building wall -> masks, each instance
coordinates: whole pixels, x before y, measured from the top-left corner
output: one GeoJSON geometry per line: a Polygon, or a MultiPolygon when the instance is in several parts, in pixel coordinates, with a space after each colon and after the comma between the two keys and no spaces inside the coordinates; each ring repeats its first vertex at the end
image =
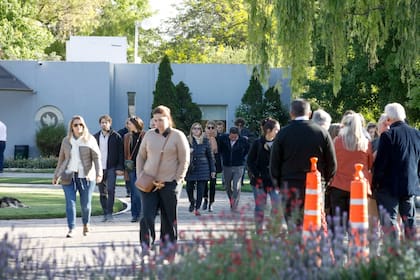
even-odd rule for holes
{"type": "MultiPolygon", "coordinates": [[[[35,93],[10,92],[0,91],[0,118],[8,127],[8,140],[5,154],[6,158],[14,156],[14,145],[29,145],[29,157],[35,157],[39,155],[35,142],[35,134],[40,125],[39,116],[44,108],[53,109],[59,111],[66,126],[73,115],[79,114],[84,117],[91,133],[99,131],[98,117],[103,114],[110,114],[113,119],[113,127],[118,130],[122,128],[128,115],[127,105],[127,92],[136,92],[136,114],[144,120],[146,127],[149,123],[154,89],[158,74],[158,64],[115,64],[104,62],[44,62],[40,63],[36,61],[0,61],[1,65],[35,91],[35,93]]],[[[194,102],[201,106],[214,105],[221,105],[226,107],[226,122],[228,127],[233,125],[234,113],[249,83],[251,71],[246,65],[190,64],[171,64],[174,75],[171,80],[176,84],[182,80],[189,88],[194,102]]],[[[282,104],[290,104],[290,90],[288,86],[288,80],[279,80],[282,73],[280,69],[274,69],[269,84],[273,85],[279,81],[282,89],[282,104]]]]}

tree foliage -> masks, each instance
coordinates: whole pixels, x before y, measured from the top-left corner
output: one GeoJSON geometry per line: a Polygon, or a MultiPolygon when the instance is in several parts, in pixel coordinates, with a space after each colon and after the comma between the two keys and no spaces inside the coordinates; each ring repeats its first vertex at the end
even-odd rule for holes
{"type": "Polygon", "coordinates": [[[276,87],[273,86],[268,88],[264,95],[263,106],[263,118],[270,117],[271,117],[279,121],[280,124],[283,125],[287,124],[289,117],[288,111],[284,106],[281,101],[280,97],[280,93],[276,87]]]}
{"type": "Polygon", "coordinates": [[[178,9],[178,15],[164,23],[160,29],[161,35],[168,38],[167,42],[163,42],[158,51],[167,54],[173,62],[180,63],[246,63],[247,12],[242,0],[186,0],[178,9]]]}
{"type": "Polygon", "coordinates": [[[40,152],[41,156],[46,156],[44,157],[53,156],[58,156],[62,140],[66,135],[66,129],[63,123],[53,126],[45,126],[39,129],[36,133],[36,143],[37,147],[40,152]]]}
{"type": "Polygon", "coordinates": [[[283,66],[291,67],[292,87],[295,96],[304,91],[303,83],[306,78],[312,58],[315,39],[320,38],[321,45],[326,49],[325,58],[333,67],[333,93],[335,94],[340,90],[342,73],[351,53],[351,47],[353,43],[359,44],[367,55],[368,61],[366,66],[371,68],[378,63],[378,51],[383,48],[392,33],[394,33],[392,44],[395,56],[391,62],[401,69],[400,78],[411,85],[416,83],[416,65],[419,61],[419,53],[418,49],[419,41],[418,27],[419,11],[419,1],[415,0],[396,1],[390,0],[382,1],[378,0],[366,1],[338,0],[285,0],[281,1],[261,0],[247,0],[249,12],[249,44],[251,61],[261,64],[263,75],[267,73],[269,65],[280,61],[283,66]]]}
{"type": "Polygon", "coordinates": [[[191,94],[186,84],[182,81],[175,86],[172,81],[172,77],[173,73],[168,56],[164,56],[159,66],[159,72],[155,90],[153,93],[154,97],[152,109],[160,105],[164,105],[170,108],[172,117],[176,127],[188,134],[190,127],[193,123],[201,120],[202,115],[201,111],[196,103],[192,102],[191,94]]]}

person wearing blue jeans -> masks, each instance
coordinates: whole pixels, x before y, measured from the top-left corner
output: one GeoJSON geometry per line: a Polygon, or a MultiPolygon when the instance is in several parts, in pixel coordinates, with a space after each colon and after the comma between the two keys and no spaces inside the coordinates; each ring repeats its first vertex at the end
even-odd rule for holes
{"type": "Polygon", "coordinates": [[[129,177],[129,181],[131,200],[131,210],[132,218],[131,222],[138,222],[140,217],[141,211],[141,204],[140,191],[135,185],[136,180],[137,180],[136,172],[135,170],[128,173],[129,177]]]}
{"type": "Polygon", "coordinates": [[[103,171],[101,161],[101,153],[98,145],[94,137],[89,132],[84,120],[81,116],[77,115],[72,117],[69,123],[68,135],[62,141],[57,164],[52,181],[53,186],[61,183],[64,192],[66,204],[66,212],[68,228],[68,232],[66,236],[68,238],[73,236],[76,223],[76,193],[79,192],[83,226],[83,235],[86,236],[89,231],[88,226],[90,222],[92,194],[96,183],[102,182],[103,171]]]}

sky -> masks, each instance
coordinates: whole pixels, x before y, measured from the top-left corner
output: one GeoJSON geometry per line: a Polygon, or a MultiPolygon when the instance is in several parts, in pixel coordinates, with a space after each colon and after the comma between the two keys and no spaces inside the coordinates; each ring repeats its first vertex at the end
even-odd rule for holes
{"type": "Polygon", "coordinates": [[[173,16],[176,11],[176,9],[171,5],[174,4],[179,4],[183,2],[183,0],[149,0],[149,4],[151,8],[152,11],[159,11],[156,15],[151,18],[150,22],[146,23],[152,25],[149,27],[158,27],[160,24],[161,20],[167,19],[169,17],[173,16]]]}

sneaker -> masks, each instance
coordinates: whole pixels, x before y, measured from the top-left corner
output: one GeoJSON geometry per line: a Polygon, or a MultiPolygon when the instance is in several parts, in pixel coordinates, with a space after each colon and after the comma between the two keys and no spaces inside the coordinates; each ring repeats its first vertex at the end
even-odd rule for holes
{"type": "Polygon", "coordinates": [[[113,214],[109,215],[106,217],[106,222],[114,222],[114,219],[112,215],[113,214]]]}
{"type": "Polygon", "coordinates": [[[131,223],[134,223],[139,221],[137,217],[133,217],[131,220],[131,223]]]}
{"type": "Polygon", "coordinates": [[[73,235],[72,229],[71,231],[70,229],[66,236],[66,238],[71,238],[73,235]]]}
{"type": "Polygon", "coordinates": [[[195,216],[201,216],[200,212],[197,210],[194,211],[195,216]]]}
{"type": "Polygon", "coordinates": [[[101,222],[107,222],[107,220],[108,220],[106,215],[102,218],[101,222]]]}
{"type": "Polygon", "coordinates": [[[193,203],[191,203],[189,207],[189,212],[193,212],[194,208],[195,208],[193,203]]]}
{"type": "Polygon", "coordinates": [[[202,210],[206,210],[208,205],[208,199],[206,198],[205,197],[203,205],[202,210]]]}
{"type": "Polygon", "coordinates": [[[213,212],[212,204],[209,204],[208,210],[209,212],[213,212]]]}

